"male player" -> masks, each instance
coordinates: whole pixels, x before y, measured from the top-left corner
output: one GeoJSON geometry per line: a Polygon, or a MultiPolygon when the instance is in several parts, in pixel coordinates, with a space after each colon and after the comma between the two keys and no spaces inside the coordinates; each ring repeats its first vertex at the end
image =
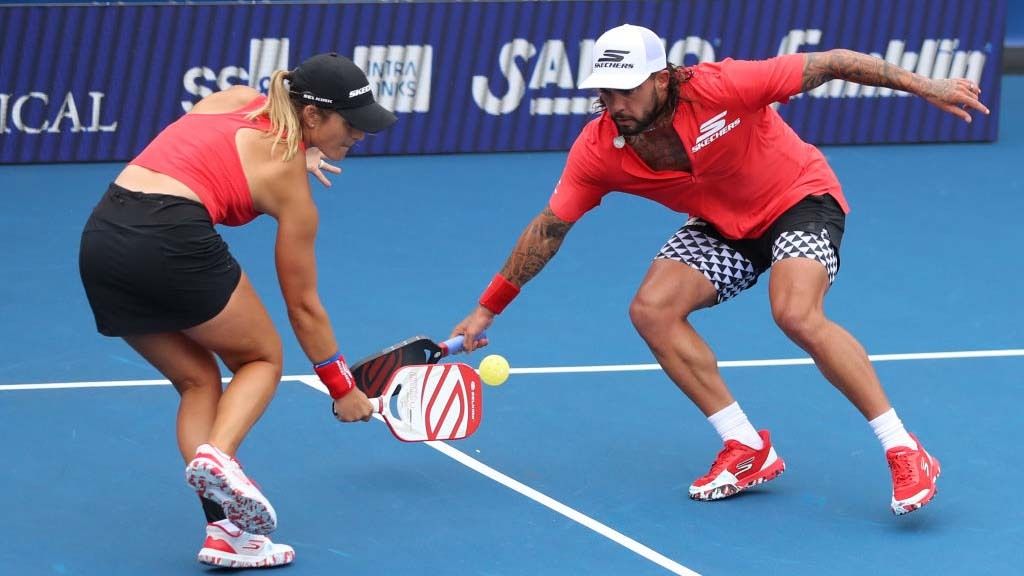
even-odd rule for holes
{"type": "Polygon", "coordinates": [[[477,338],[555,254],[572,225],[611,191],[622,191],[648,198],[691,217],[660,249],[631,304],[630,319],[668,376],[704,413],[725,444],[708,473],[691,483],[690,498],[716,501],[778,476],[786,469],[766,430],[756,431],[724,383],[712,352],[687,319],[692,312],[721,303],[753,285],[770,267],[769,299],[774,320],[787,336],[813,358],[821,373],[861,411],[883,445],[892,476],[891,510],[898,515],[926,505],[935,494],[940,465],[905,428],[889,402],[862,346],[847,331],[824,316],[824,298],[837,273],[847,204],[837,179],[820,150],[802,141],[771,106],[834,79],[910,92],[970,123],[970,111],[989,112],[979,101],[979,87],[966,79],[931,80],[865,54],[842,49],[782,56],[762,61],[725,60],[681,69],[667,63],[663,42],[649,29],[625,24],[605,32],[595,43],[591,74],[580,87],[598,89],[600,116],[588,123],[571,148],[562,176],[547,204],[522,233],[504,265],[480,297],[479,304],[452,332],[465,335],[469,352],[477,338]]]}

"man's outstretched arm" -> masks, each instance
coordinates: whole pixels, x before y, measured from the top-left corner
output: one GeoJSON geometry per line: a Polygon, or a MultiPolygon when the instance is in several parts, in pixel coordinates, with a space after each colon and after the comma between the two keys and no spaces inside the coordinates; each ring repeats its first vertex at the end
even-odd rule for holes
{"type": "Polygon", "coordinates": [[[552,257],[556,254],[573,223],[562,220],[555,215],[549,207],[545,207],[530,223],[523,231],[501,270],[503,276],[519,288],[539,273],[552,257]]]}
{"type": "Polygon", "coordinates": [[[453,329],[452,336],[460,334],[465,335],[465,348],[467,352],[487,343],[486,337],[482,340],[478,337],[492,324],[494,317],[504,309],[518,293],[520,288],[539,273],[557,252],[573,223],[558,218],[549,207],[545,207],[527,226],[520,235],[500,272],[496,275],[481,297],[479,303],[472,312],[453,329]]]}
{"type": "Polygon", "coordinates": [[[807,53],[801,91],[808,91],[834,79],[840,79],[866,85],[884,87],[916,94],[939,108],[962,118],[967,122],[972,122],[968,108],[988,114],[989,110],[979,101],[980,87],[973,82],[964,78],[948,79],[931,79],[899,67],[873,56],[845,49],[835,49],[823,52],[807,53]]]}

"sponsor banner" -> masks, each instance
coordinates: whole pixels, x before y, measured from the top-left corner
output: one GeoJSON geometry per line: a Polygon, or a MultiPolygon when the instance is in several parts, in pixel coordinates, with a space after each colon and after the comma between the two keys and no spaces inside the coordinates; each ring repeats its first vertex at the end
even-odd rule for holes
{"type": "Polygon", "coordinates": [[[567,149],[591,114],[594,92],[576,88],[586,73],[595,38],[607,29],[625,22],[647,26],[664,38],[671,62],[684,65],[727,58],[760,59],[782,54],[844,48],[870,53],[931,78],[966,77],[978,82],[992,115],[967,124],[907,94],[834,80],[792,100],[778,110],[807,141],[820,144],[969,141],[989,141],[997,138],[1001,60],[1007,0],[689,0],[661,1],[440,2],[327,4],[227,4],[0,6],[0,163],[129,160],[164,126],[189,110],[201,97],[239,83],[265,90],[273,70],[292,67],[316,52],[336,51],[349,56],[367,73],[377,99],[400,115],[400,122],[383,134],[368,137],[353,154],[438,153],[567,149]]]}

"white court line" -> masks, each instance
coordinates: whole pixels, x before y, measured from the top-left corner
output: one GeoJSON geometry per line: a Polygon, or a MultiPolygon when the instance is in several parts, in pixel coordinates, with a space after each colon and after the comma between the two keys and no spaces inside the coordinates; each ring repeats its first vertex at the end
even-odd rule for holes
{"type": "MultiPolygon", "coordinates": [[[[676,574],[683,576],[699,576],[699,574],[609,527],[484,464],[443,442],[426,442],[425,444],[477,472],[592,530],[676,574]]],[[[868,356],[874,362],[920,360],[1008,357],[1024,356],[1024,349],[994,350],[876,355],[868,356]]],[[[168,380],[128,380],[86,382],[0,385],[0,391],[169,385],[168,380]]],[[[510,371],[516,374],[534,374],[645,371],[662,369],[656,364],[521,368],[515,368],[510,371]]],[[[718,366],[723,368],[785,366],[814,364],[810,358],[737,361],[719,361],[718,366]]],[[[283,376],[282,381],[298,381],[326,394],[326,389],[314,375],[283,376]]]]}
{"type": "Polygon", "coordinates": [[[484,464],[443,442],[428,442],[428,445],[462,464],[487,477],[531,499],[601,535],[675,574],[683,576],[699,576],[699,574],[625,535],[526,485],[484,464]]]}
{"type": "MultiPolygon", "coordinates": [[[[1004,349],[997,350],[959,351],[947,352],[888,354],[870,355],[869,359],[874,362],[924,360],[1018,357],[1024,356],[1024,349],[1004,349]]],[[[120,387],[170,385],[168,380],[145,380],[105,381],[0,385],[0,391],[120,387]]],[[[656,364],[601,365],[521,368],[512,368],[509,373],[516,374],[596,373],[601,372],[655,371],[662,368],[656,364]]],[[[733,368],[813,365],[813,360],[809,358],[792,358],[734,361],[720,361],[716,364],[721,368],[733,368]]],[[[307,383],[304,379],[313,375],[282,376],[281,381],[295,381],[307,383]]],[[[228,382],[229,378],[223,378],[224,383],[228,382]]]]}
{"type": "MultiPolygon", "coordinates": [[[[423,443],[484,476],[590,529],[675,574],[682,576],[700,576],[700,574],[676,562],[654,550],[584,514],[504,474],[443,442],[437,441],[428,441],[423,443]]],[[[325,394],[327,390],[314,375],[301,381],[325,394]]],[[[380,415],[374,414],[375,419],[384,420],[380,415]]]]}
{"type": "MultiPolygon", "coordinates": [[[[1017,357],[1024,356],[1024,349],[1007,349],[1001,350],[960,351],[950,352],[887,354],[869,355],[869,359],[873,362],[952,359],[1007,357],[1017,357]]],[[[511,368],[510,374],[590,373],[599,372],[654,371],[661,370],[660,364],[601,365],[527,368],[511,368]]],[[[764,367],[804,365],[813,365],[812,358],[793,358],[789,359],[775,359],[732,361],[721,361],[717,363],[719,368],[764,367]]]]}
{"type": "MultiPolygon", "coordinates": [[[[147,380],[103,381],[25,384],[0,385],[0,391],[33,390],[70,389],[83,388],[106,388],[129,387],[158,386],[170,386],[169,380],[153,379],[147,380]]],[[[283,376],[280,381],[303,381],[304,376],[283,376]]],[[[222,382],[228,383],[231,378],[222,378],[222,382]]]]}

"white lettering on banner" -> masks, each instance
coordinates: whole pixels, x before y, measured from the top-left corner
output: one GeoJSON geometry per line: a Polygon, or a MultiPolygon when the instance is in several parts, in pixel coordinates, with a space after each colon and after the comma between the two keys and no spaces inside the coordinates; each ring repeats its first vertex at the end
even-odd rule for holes
{"type": "MultiPolygon", "coordinates": [[[[932,38],[923,40],[919,52],[907,51],[905,40],[889,39],[884,57],[878,53],[869,53],[890,63],[932,79],[965,78],[980,84],[987,57],[985,52],[977,50],[967,51],[957,49],[961,41],[956,38],[932,38]]],[[[813,98],[837,98],[909,96],[907,92],[837,80],[831,80],[806,93],[813,98]]],[[[821,43],[822,31],[818,29],[793,29],[780,41],[778,55],[797,53],[803,45],[813,46],[821,43]]]]}
{"type": "MultiPolygon", "coordinates": [[[[186,92],[196,96],[200,99],[212,94],[216,91],[225,90],[235,85],[246,85],[250,79],[246,69],[234,66],[228,66],[217,72],[207,66],[190,68],[183,77],[183,86],[186,92]],[[205,85],[203,81],[215,84],[217,90],[205,85]]],[[[190,111],[194,103],[189,101],[180,101],[185,112],[190,111]]]]}
{"type": "Polygon", "coordinates": [[[289,69],[289,58],[290,38],[251,38],[250,42],[249,65],[248,71],[249,81],[249,86],[253,87],[263,93],[267,93],[269,89],[271,76],[275,70],[281,69],[285,70],[289,69]]]}
{"type": "Polygon", "coordinates": [[[473,100],[481,110],[490,115],[502,115],[511,113],[518,108],[526,92],[526,85],[524,77],[516,63],[517,59],[530,60],[536,53],[536,49],[533,44],[524,39],[518,38],[503,45],[499,53],[499,69],[507,81],[508,88],[505,94],[500,97],[493,94],[489,87],[490,82],[488,76],[473,76],[471,88],[473,100]]]}
{"type": "Polygon", "coordinates": [[[11,94],[4,94],[0,93],[0,135],[11,132],[9,128],[6,128],[7,122],[7,114],[8,104],[11,94]]]}
{"type": "MultiPolygon", "coordinates": [[[[578,84],[590,74],[594,39],[585,39],[579,43],[580,53],[575,82],[572,75],[572,67],[563,39],[549,39],[542,44],[539,50],[534,44],[523,38],[516,38],[502,46],[498,59],[499,70],[507,84],[506,92],[499,96],[490,91],[491,79],[480,74],[472,78],[472,96],[477,106],[486,113],[492,115],[505,115],[516,111],[521,105],[529,90],[540,90],[555,87],[566,90],[574,90],[578,84]],[[533,60],[529,83],[521,65],[528,65],[533,60]]],[[[595,98],[574,96],[560,97],[530,97],[530,115],[584,115],[592,112],[595,98]]],[[[692,36],[674,42],[668,52],[669,61],[679,64],[685,63],[688,56],[694,56],[699,62],[715,60],[715,53],[712,44],[703,38],[692,36]]]]}
{"type": "MultiPolygon", "coordinates": [[[[366,74],[377,101],[387,108],[396,112],[429,112],[433,50],[431,45],[372,45],[354,47],[353,60],[366,74]]],[[[188,68],[181,79],[185,92],[195,98],[179,102],[185,112],[190,111],[195,102],[204,97],[235,85],[248,85],[267,93],[273,71],[289,69],[290,38],[252,38],[249,43],[249,67],[229,66],[218,69],[203,65],[188,68]]]]}
{"type": "MultiPolygon", "coordinates": [[[[226,66],[218,70],[205,66],[198,66],[187,69],[183,76],[182,82],[185,92],[196,97],[196,101],[217,91],[225,90],[235,85],[248,85],[265,93],[269,88],[270,79],[273,72],[279,69],[289,69],[288,53],[290,44],[289,38],[251,38],[249,44],[249,67],[226,66]]],[[[185,112],[190,111],[195,102],[183,99],[180,103],[185,112]]]]}
{"type": "Polygon", "coordinates": [[[537,64],[534,68],[529,85],[530,89],[540,89],[552,84],[564,89],[570,89],[574,88],[571,70],[571,65],[568,59],[563,41],[559,40],[547,40],[539,52],[537,64]]]}
{"type": "Polygon", "coordinates": [[[416,112],[429,112],[431,91],[433,51],[432,45],[371,45],[369,46],[356,46],[353,55],[353,62],[365,72],[372,88],[375,98],[380,105],[392,111],[401,113],[416,112]]]}
{"type": "Polygon", "coordinates": [[[103,115],[102,104],[106,93],[94,91],[88,92],[90,102],[88,124],[83,124],[78,102],[72,92],[66,92],[55,111],[50,109],[51,97],[46,93],[33,91],[22,95],[0,94],[0,135],[15,132],[21,132],[26,134],[55,133],[67,132],[71,133],[86,132],[116,132],[118,121],[103,125],[101,119],[103,115]],[[37,123],[30,125],[26,118],[34,118],[37,123]]]}
{"type": "Polygon", "coordinates": [[[590,113],[593,109],[595,99],[588,97],[572,97],[574,98],[562,97],[551,98],[543,97],[536,97],[531,99],[530,104],[530,115],[580,115],[590,113]]]}
{"type": "MultiPolygon", "coordinates": [[[[531,91],[553,88],[572,90],[590,74],[594,40],[586,39],[580,42],[580,52],[575,83],[571,77],[572,63],[561,39],[546,40],[539,48],[525,38],[515,38],[501,46],[498,58],[498,69],[507,87],[502,95],[491,92],[492,78],[478,74],[472,77],[471,91],[474,102],[484,112],[491,115],[508,115],[518,110],[531,91]]],[[[888,42],[884,60],[934,79],[965,77],[979,84],[987,58],[985,52],[958,50],[960,40],[953,38],[924,39],[918,52],[907,51],[905,40],[892,39],[888,42]]],[[[562,97],[545,96],[529,97],[530,115],[590,114],[595,99],[569,95],[562,97]]],[[[715,61],[716,55],[713,43],[698,36],[690,36],[673,42],[667,52],[668,60],[677,65],[690,65],[695,62],[715,61]]],[[[830,98],[907,96],[907,93],[837,80],[832,80],[807,93],[814,98],[830,98]]],[[[813,46],[822,43],[821,29],[793,29],[780,40],[778,55],[797,53],[802,46],[813,46]]],[[[876,57],[883,58],[882,54],[872,53],[876,57]]]]}
{"type": "Polygon", "coordinates": [[[690,36],[684,39],[676,41],[667,52],[667,57],[668,61],[678,65],[690,65],[691,62],[687,61],[687,56],[694,56],[697,62],[709,62],[715,60],[715,52],[712,43],[698,36],[690,36]]]}

